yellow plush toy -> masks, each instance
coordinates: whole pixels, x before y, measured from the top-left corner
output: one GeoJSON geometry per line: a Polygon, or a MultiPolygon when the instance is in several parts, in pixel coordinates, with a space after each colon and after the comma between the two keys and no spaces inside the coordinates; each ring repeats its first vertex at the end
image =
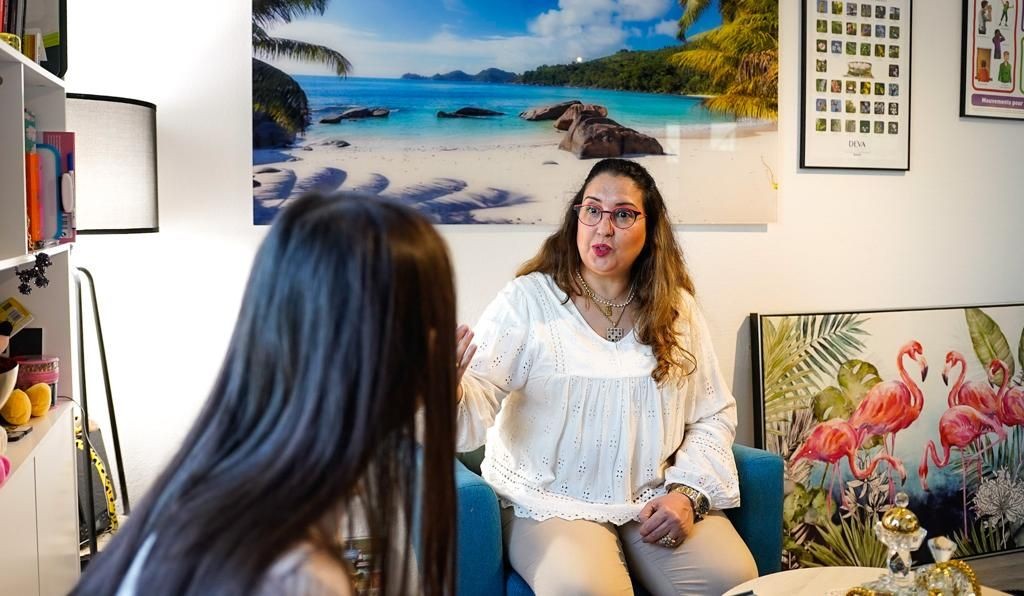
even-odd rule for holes
{"type": "Polygon", "coordinates": [[[0,411],[0,415],[10,424],[15,425],[22,425],[28,422],[32,413],[32,407],[30,398],[23,390],[15,389],[11,394],[7,402],[0,411]]]}
{"type": "Polygon", "coordinates": [[[26,390],[27,396],[29,397],[31,405],[31,416],[38,417],[46,415],[51,405],[51,389],[49,385],[44,383],[37,383],[26,390]]]}

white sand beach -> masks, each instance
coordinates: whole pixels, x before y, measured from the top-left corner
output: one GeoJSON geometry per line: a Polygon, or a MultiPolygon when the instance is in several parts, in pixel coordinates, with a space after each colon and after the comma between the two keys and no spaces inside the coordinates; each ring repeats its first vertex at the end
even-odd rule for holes
{"type": "MultiPolygon", "coordinates": [[[[445,147],[360,146],[359,141],[347,139],[341,128],[336,138],[350,140],[351,146],[339,147],[316,141],[290,149],[254,151],[254,181],[255,223],[267,223],[286,201],[308,191],[361,190],[399,198],[433,215],[439,223],[494,223],[557,224],[560,220],[566,204],[597,159],[582,160],[557,147],[561,133],[554,130],[513,144],[460,146],[447,140],[445,147]]],[[[776,125],[761,123],[719,124],[670,129],[658,137],[667,155],[631,157],[649,169],[666,199],[674,223],[699,224],[756,224],[776,221],[776,191],[772,184],[778,163],[776,125]]]]}

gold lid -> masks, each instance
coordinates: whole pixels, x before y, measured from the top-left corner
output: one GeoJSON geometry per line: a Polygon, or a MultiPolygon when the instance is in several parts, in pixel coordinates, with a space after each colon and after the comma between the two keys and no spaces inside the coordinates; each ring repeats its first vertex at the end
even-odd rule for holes
{"type": "Polygon", "coordinates": [[[917,531],[920,527],[919,521],[914,513],[908,509],[909,499],[906,494],[901,492],[897,494],[895,506],[889,509],[883,516],[881,522],[883,528],[890,531],[903,534],[911,534],[917,531]]]}

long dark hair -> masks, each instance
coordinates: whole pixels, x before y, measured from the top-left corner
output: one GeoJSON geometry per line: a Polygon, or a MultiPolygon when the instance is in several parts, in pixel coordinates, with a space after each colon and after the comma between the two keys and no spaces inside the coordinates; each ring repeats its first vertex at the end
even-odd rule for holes
{"type": "Polygon", "coordinates": [[[454,502],[455,300],[450,263],[443,240],[427,221],[408,208],[373,197],[347,194],[302,197],[280,214],[257,253],[225,361],[210,396],[182,446],[128,522],[85,573],[74,594],[115,593],[141,547],[152,539],[135,592],[148,595],[248,594],[254,591],[267,569],[289,549],[307,540],[329,551],[337,528],[329,526],[332,519],[361,507],[371,534],[373,565],[384,583],[382,594],[407,593],[406,572],[414,534],[420,534],[419,583],[425,595],[451,594],[454,590],[454,502]],[[422,409],[422,448],[417,447],[416,411],[422,409]],[[416,507],[430,512],[419,517],[418,533],[411,526],[416,507]]]}
{"type": "Polygon", "coordinates": [[[675,323],[682,314],[681,290],[695,295],[695,288],[686,266],[682,252],[673,234],[664,200],[653,178],[643,166],[631,160],[608,158],[596,163],[566,208],[560,228],[545,240],[539,252],[519,268],[517,277],[537,271],[550,275],[561,290],[568,296],[584,294],[574,277],[582,264],[576,240],[579,221],[573,207],[582,203],[587,186],[597,176],[603,174],[625,177],[633,181],[642,192],[645,217],[641,220],[646,226],[646,242],[631,269],[631,279],[636,292],[635,302],[637,306],[636,338],[651,347],[658,362],[651,376],[660,383],[672,377],[692,373],[697,362],[690,352],[680,345],[675,323]]]}

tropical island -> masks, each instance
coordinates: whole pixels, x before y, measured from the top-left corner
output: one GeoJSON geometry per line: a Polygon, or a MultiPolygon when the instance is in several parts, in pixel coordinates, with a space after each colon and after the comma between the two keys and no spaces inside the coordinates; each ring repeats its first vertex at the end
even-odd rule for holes
{"type": "Polygon", "coordinates": [[[684,45],[673,45],[655,50],[638,50],[622,49],[614,54],[591,60],[564,64],[542,65],[520,74],[495,68],[487,68],[474,75],[458,70],[428,76],[414,73],[406,73],[401,76],[401,80],[499,83],[562,87],[598,88],[612,90],[693,95],[715,95],[724,91],[724,86],[697,68],[676,65],[672,58],[682,50],[684,45]]]}
{"type": "Polygon", "coordinates": [[[404,80],[426,80],[460,82],[508,83],[518,82],[518,77],[517,73],[502,70],[497,68],[488,68],[481,71],[475,75],[471,75],[461,70],[456,70],[445,73],[437,73],[431,76],[426,76],[413,73],[405,73],[400,78],[404,80]]]}

